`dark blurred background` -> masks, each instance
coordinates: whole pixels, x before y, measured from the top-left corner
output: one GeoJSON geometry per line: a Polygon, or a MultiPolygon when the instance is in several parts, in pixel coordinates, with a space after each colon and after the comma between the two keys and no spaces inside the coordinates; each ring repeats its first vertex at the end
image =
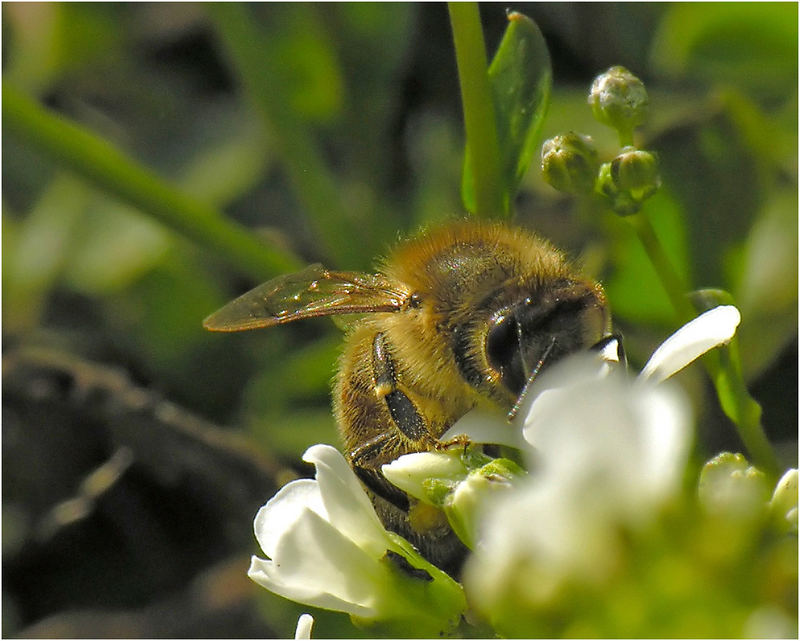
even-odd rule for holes
{"type": "MultiPolygon", "coordinates": [[[[222,335],[203,332],[202,318],[258,282],[214,251],[105,193],[31,145],[24,135],[4,125],[2,144],[3,213],[2,632],[5,637],[267,637],[292,635],[300,607],[266,593],[245,577],[250,554],[256,552],[251,518],[280,484],[309,471],[298,460],[308,444],[338,441],[328,396],[342,333],[325,318],[262,332],[222,335]]],[[[89,129],[194,198],[218,208],[269,243],[308,261],[346,269],[367,269],[400,235],[462,211],[459,196],[463,143],[459,91],[447,11],[444,4],[257,4],[240,6],[257,37],[244,44],[248,62],[270,78],[266,99],[248,87],[220,6],[191,3],[3,3],[2,80],[89,129]],[[323,221],[332,212],[355,234],[347,247],[328,242],[323,221]]],[[[670,4],[545,3],[508,5],[536,20],[553,55],[554,89],[544,137],[573,129],[592,135],[605,155],[615,154],[613,135],[592,120],[585,97],[594,75],[618,63],[642,77],[651,95],[651,119],[640,133],[640,145],[660,154],[664,186],[647,208],[678,270],[696,287],[723,287],[734,295],[743,315],[740,337],[745,378],[764,409],[764,424],[784,463],[797,465],[797,9],[796,3],[670,4]]],[[[517,221],[550,237],[604,283],[635,367],[675,328],[671,309],[629,227],[621,220],[584,211],[540,181],[535,159],[516,203],[517,221]]],[[[742,447],[698,367],[679,375],[697,409],[698,457],[742,447]]],[[[505,4],[485,4],[481,9],[490,56],[505,30],[505,4]]],[[[345,616],[315,612],[319,636],[357,636],[345,616]]]]}

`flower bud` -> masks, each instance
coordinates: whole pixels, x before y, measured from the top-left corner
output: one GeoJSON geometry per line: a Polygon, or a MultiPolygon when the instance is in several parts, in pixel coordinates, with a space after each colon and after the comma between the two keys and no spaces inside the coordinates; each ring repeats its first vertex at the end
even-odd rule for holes
{"type": "Polygon", "coordinates": [[[618,156],[611,161],[611,171],[613,180],[619,189],[629,192],[634,199],[641,202],[653,194],[660,186],[660,177],[658,171],[657,159],[652,153],[630,147],[625,147],[618,156]]]}
{"type": "Polygon", "coordinates": [[[489,501],[495,493],[507,491],[524,472],[513,462],[507,459],[494,459],[482,467],[472,470],[463,481],[458,484],[445,502],[444,511],[453,530],[471,550],[475,547],[479,509],[489,501]]]}
{"type": "Polygon", "coordinates": [[[791,468],[780,479],[777,484],[770,502],[770,508],[785,524],[788,529],[796,533],[798,530],[798,468],[791,468]]]}
{"type": "Polygon", "coordinates": [[[495,492],[507,490],[524,472],[517,464],[507,459],[493,459],[475,449],[451,449],[440,452],[426,452],[403,455],[393,462],[382,467],[383,474],[392,483],[424,503],[443,510],[454,532],[469,547],[474,546],[477,527],[477,511],[495,492]]]}
{"type": "Polygon", "coordinates": [[[612,163],[608,162],[602,164],[598,173],[598,177],[595,186],[595,190],[607,203],[614,212],[621,216],[628,216],[638,213],[641,207],[641,203],[635,200],[629,192],[620,189],[613,178],[612,163]]]}
{"type": "Polygon", "coordinates": [[[542,170],[545,181],[557,190],[575,194],[588,193],[592,191],[600,165],[597,152],[590,137],[571,132],[564,135],[558,135],[546,141],[542,147],[542,170]]]}
{"type": "Polygon", "coordinates": [[[630,138],[635,127],[643,122],[647,114],[648,102],[648,96],[643,83],[628,70],[620,66],[614,66],[594,79],[589,95],[588,101],[597,120],[616,129],[622,138],[630,138]]]}
{"type": "Polygon", "coordinates": [[[732,515],[751,516],[760,512],[766,507],[768,492],[763,472],[749,465],[743,454],[725,452],[718,455],[706,463],[700,475],[698,491],[701,503],[712,513],[724,513],[732,515]]]}
{"type": "Polygon", "coordinates": [[[607,198],[613,210],[617,213],[624,216],[634,214],[638,212],[643,202],[657,191],[661,184],[656,156],[649,152],[626,146],[617,157],[602,166],[599,173],[596,187],[597,191],[607,198]]]}

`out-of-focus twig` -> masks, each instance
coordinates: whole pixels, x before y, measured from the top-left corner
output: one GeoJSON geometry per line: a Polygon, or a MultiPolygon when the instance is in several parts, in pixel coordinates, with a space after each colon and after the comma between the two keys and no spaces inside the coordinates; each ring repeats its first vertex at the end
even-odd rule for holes
{"type": "Polygon", "coordinates": [[[94,508],[96,501],[104,495],[122,476],[132,463],[134,459],[132,451],[124,446],[117,449],[110,458],[86,476],[75,496],[60,502],[50,509],[40,521],[35,529],[35,536],[38,541],[43,543],[59,533],[61,529],[89,515],[94,508]]]}
{"type": "MultiPolygon", "coordinates": [[[[89,473],[77,489],[77,495],[54,507],[43,523],[40,535],[52,534],[52,526],[73,521],[92,506],[92,502],[112,485],[122,472],[132,465],[137,466],[164,485],[187,484],[204,496],[207,503],[245,523],[259,504],[263,503],[290,472],[258,447],[243,433],[220,427],[164,399],[156,392],[136,385],[120,370],[84,360],[74,355],[42,348],[23,347],[3,356],[4,405],[17,407],[50,404],[53,411],[73,413],[80,420],[91,420],[105,430],[114,454],[105,464],[89,473]]],[[[32,425],[29,429],[46,429],[46,425],[32,425]]]]}

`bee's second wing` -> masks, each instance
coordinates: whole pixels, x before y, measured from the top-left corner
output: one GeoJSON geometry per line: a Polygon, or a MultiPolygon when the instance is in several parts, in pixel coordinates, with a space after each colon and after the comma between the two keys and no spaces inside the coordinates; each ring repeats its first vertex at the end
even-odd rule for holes
{"type": "Polygon", "coordinates": [[[267,327],[304,318],[337,314],[349,314],[398,311],[404,307],[408,294],[399,284],[391,282],[382,275],[353,272],[331,272],[319,264],[314,264],[297,273],[280,276],[257,287],[227,304],[204,321],[204,327],[212,331],[239,331],[267,327]]]}

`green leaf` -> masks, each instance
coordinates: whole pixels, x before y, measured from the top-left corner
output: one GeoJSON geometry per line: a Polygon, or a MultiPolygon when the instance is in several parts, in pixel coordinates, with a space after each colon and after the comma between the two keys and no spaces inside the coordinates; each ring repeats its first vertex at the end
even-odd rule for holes
{"type": "MultiPolygon", "coordinates": [[[[552,80],[551,62],[545,41],[537,26],[531,19],[517,12],[511,12],[508,16],[509,24],[488,71],[496,117],[504,196],[507,212],[521,180],[538,148],[537,144],[549,103],[552,80]]],[[[462,197],[468,209],[473,212],[475,203],[474,184],[469,158],[465,157],[462,187],[462,197]]]]}

